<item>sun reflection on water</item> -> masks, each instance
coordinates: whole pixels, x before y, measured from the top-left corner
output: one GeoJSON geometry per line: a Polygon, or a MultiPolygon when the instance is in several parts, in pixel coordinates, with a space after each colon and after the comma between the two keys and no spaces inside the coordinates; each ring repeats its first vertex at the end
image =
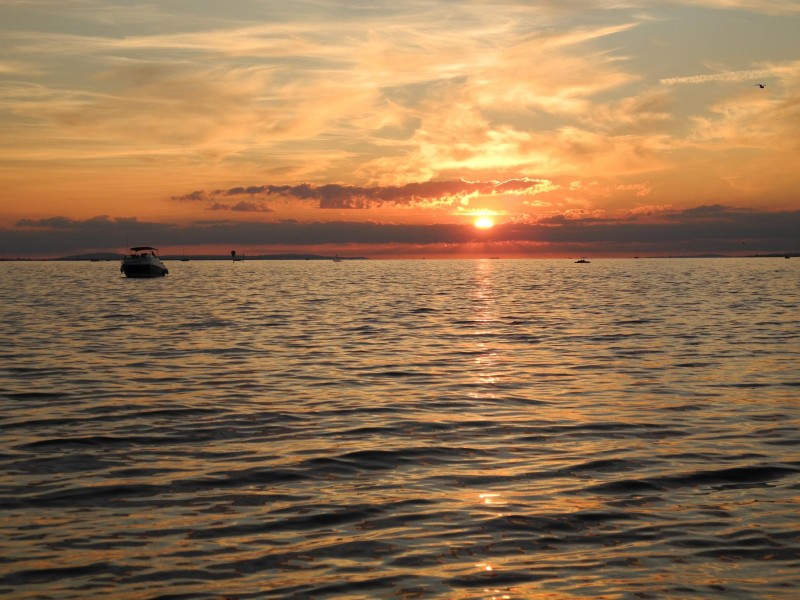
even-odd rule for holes
{"type": "Polygon", "coordinates": [[[494,339],[497,333],[496,326],[498,320],[494,290],[494,266],[492,260],[481,260],[476,262],[474,288],[471,296],[473,312],[470,319],[475,325],[474,372],[478,386],[489,386],[486,388],[480,387],[469,395],[474,397],[482,395],[492,397],[494,393],[491,386],[499,384],[499,372],[497,362],[498,354],[492,344],[484,338],[494,339]]]}
{"type": "Polygon", "coordinates": [[[481,500],[484,505],[500,506],[504,506],[508,503],[502,499],[501,494],[492,492],[493,493],[482,493],[478,495],[481,500]]]}

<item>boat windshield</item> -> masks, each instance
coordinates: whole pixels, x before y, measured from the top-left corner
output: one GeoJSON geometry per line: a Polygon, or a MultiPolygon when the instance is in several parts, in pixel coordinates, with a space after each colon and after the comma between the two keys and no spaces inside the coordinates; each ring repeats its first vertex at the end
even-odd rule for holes
{"type": "Polygon", "coordinates": [[[151,253],[154,256],[158,256],[157,248],[151,247],[131,247],[130,250],[130,254],[132,257],[141,256],[146,256],[151,253]]]}

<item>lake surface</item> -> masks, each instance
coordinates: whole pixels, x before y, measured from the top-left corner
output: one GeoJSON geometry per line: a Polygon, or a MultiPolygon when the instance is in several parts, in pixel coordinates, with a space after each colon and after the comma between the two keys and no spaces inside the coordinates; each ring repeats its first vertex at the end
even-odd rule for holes
{"type": "Polygon", "coordinates": [[[0,263],[0,596],[18,599],[346,598],[351,599],[800,598],[800,259],[597,260],[581,266],[570,260],[169,262],[170,274],[163,279],[125,280],[113,263],[0,263]]]}

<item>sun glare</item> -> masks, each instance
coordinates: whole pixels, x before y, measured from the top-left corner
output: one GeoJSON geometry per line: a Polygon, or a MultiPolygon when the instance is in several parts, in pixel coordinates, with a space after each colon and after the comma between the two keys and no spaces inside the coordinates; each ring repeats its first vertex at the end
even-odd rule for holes
{"type": "Polygon", "coordinates": [[[474,226],[479,229],[488,229],[494,227],[494,222],[492,218],[484,216],[477,218],[474,222],[474,226]]]}

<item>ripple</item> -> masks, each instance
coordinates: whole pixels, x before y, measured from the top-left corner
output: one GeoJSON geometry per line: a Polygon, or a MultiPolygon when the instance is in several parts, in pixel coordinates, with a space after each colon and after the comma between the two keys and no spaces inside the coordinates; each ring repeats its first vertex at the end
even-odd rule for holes
{"type": "Polygon", "coordinates": [[[671,598],[795,598],[800,587],[800,539],[796,528],[800,465],[796,457],[798,413],[796,398],[800,294],[793,271],[769,269],[768,260],[598,261],[592,279],[563,261],[352,261],[345,270],[305,261],[251,261],[232,271],[229,263],[183,263],[164,281],[130,285],[115,272],[100,278],[77,265],[0,263],[0,300],[14,308],[13,319],[0,323],[8,347],[0,352],[4,410],[0,425],[0,503],[4,552],[0,560],[0,595],[65,599],[292,598],[671,598]],[[159,306],[146,325],[136,320],[134,306],[159,306]]]}

